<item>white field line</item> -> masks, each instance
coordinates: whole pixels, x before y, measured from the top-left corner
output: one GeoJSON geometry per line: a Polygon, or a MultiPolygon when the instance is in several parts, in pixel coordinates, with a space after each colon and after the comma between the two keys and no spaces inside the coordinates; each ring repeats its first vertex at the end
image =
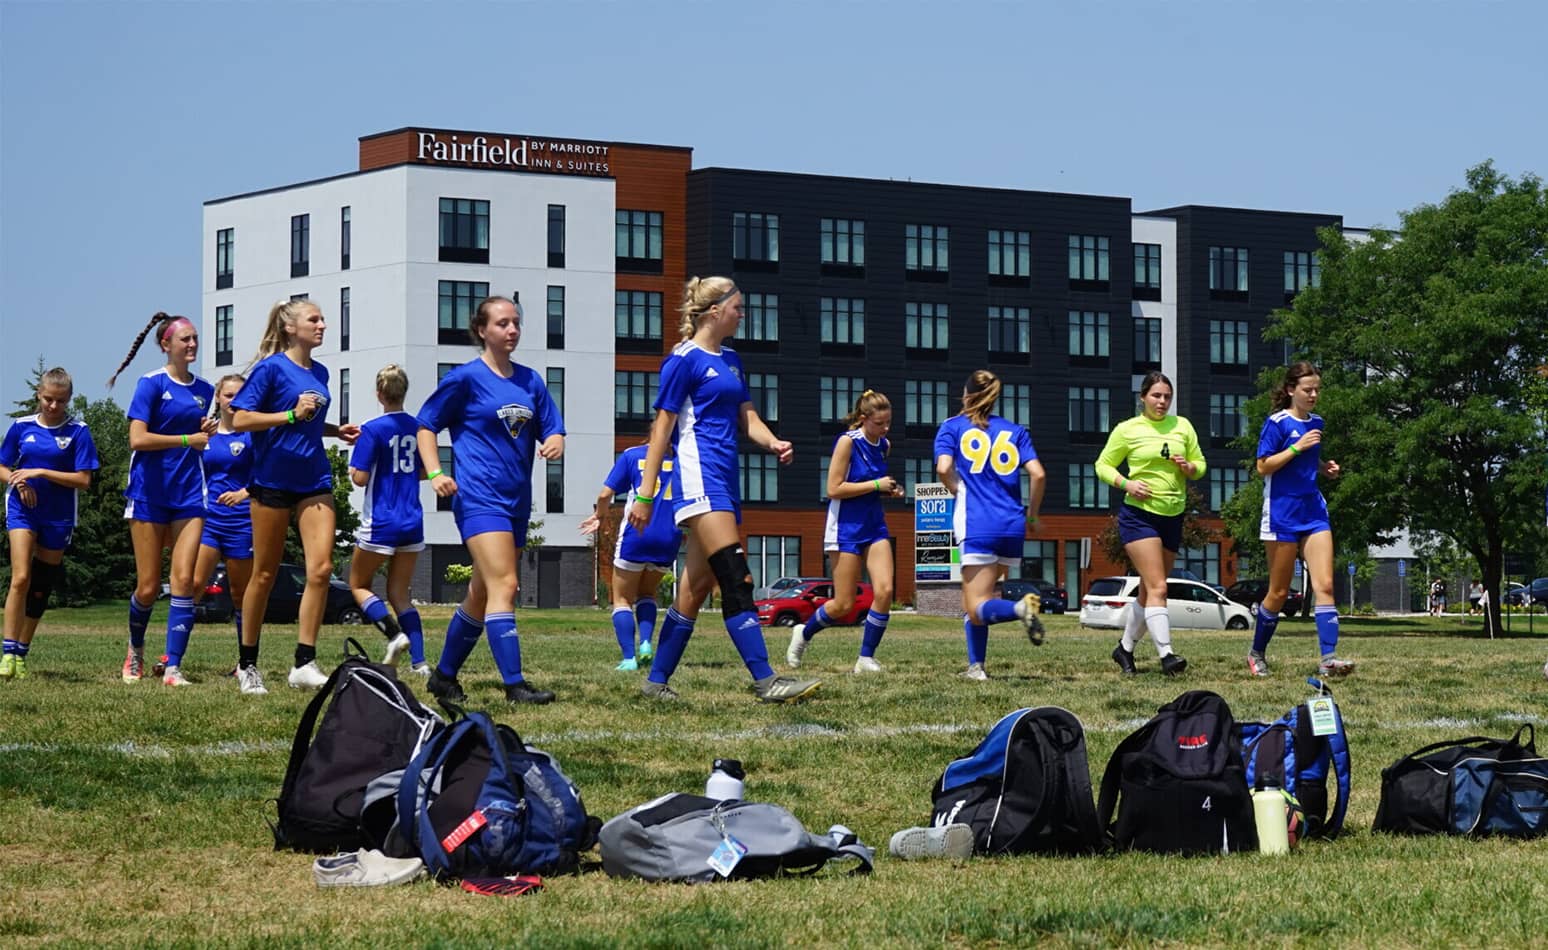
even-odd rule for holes
{"type": "MultiPolygon", "coordinates": [[[[719,743],[771,740],[846,739],[883,739],[916,735],[981,735],[988,731],[989,723],[921,723],[891,726],[863,726],[845,729],[815,724],[775,725],[731,731],[684,733],[661,729],[637,731],[577,730],[532,734],[528,740],[539,746],[552,746],[557,743],[635,743],[658,742],[719,743]]],[[[290,740],[233,740],[214,743],[179,747],[130,741],[104,744],[56,743],[0,743],[0,754],[57,753],[79,752],[91,754],[114,753],[130,758],[169,760],[179,756],[200,759],[244,756],[289,750],[290,740]]],[[[1346,726],[1357,735],[1363,730],[1400,731],[1438,729],[1479,731],[1501,722],[1528,723],[1542,718],[1525,712],[1506,712],[1483,718],[1443,717],[1419,720],[1380,720],[1369,723],[1354,717],[1345,717],[1346,726]]],[[[1146,717],[1086,725],[1087,733],[1130,733],[1146,722],[1146,717]]]]}

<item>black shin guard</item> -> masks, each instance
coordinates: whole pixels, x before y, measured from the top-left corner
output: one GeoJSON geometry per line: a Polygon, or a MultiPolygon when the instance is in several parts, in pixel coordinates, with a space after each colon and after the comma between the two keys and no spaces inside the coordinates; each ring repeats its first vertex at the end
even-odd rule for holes
{"type": "Polygon", "coordinates": [[[720,587],[724,615],[728,617],[747,612],[756,612],[752,579],[747,561],[740,544],[733,544],[719,550],[708,556],[707,562],[720,587]]]}
{"type": "Polygon", "coordinates": [[[62,580],[64,571],[63,564],[50,564],[34,558],[32,562],[32,570],[27,597],[25,603],[25,616],[30,619],[38,619],[43,616],[49,604],[50,596],[57,583],[62,580]]]}
{"type": "Polygon", "coordinates": [[[393,614],[390,611],[384,618],[374,624],[381,633],[389,640],[395,639],[401,632],[399,625],[393,614]]]}

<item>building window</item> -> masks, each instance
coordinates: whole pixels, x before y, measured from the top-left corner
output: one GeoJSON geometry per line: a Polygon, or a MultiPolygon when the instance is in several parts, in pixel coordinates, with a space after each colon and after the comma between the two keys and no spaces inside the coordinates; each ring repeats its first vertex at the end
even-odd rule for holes
{"type": "Polygon", "coordinates": [[[943,303],[906,302],[904,306],[905,314],[905,345],[908,350],[947,350],[949,341],[949,322],[948,305],[943,303]]]}
{"type": "Polygon", "coordinates": [[[631,420],[650,420],[653,416],[652,406],[659,384],[659,372],[615,371],[615,416],[620,419],[631,420]]]}
{"type": "Polygon", "coordinates": [[[490,203],[486,200],[441,197],[439,201],[439,261],[446,262],[478,263],[487,264],[489,260],[490,203]]]}
{"type": "Polygon", "coordinates": [[[1068,278],[1073,289],[1105,289],[1110,279],[1109,270],[1109,238],[1104,235],[1068,235],[1068,278]]]}
{"type": "MultiPolygon", "coordinates": [[[[564,509],[564,459],[560,458],[555,460],[547,460],[545,477],[546,491],[546,511],[553,513],[562,513],[564,509]]],[[[545,382],[549,395],[562,419],[565,411],[565,370],[561,367],[551,367],[546,370],[545,382]]]]}
{"type": "Polygon", "coordinates": [[[1024,540],[1021,563],[1009,566],[1009,579],[1039,579],[1056,584],[1058,571],[1057,552],[1057,542],[1024,540]]]}
{"type": "Polygon", "coordinates": [[[215,307],[215,337],[216,365],[221,366],[231,365],[233,361],[234,337],[233,305],[215,307]]]}
{"type": "Polygon", "coordinates": [[[1161,258],[1161,244],[1133,244],[1134,266],[1133,295],[1135,299],[1150,300],[1160,300],[1162,287],[1161,258]]]}
{"type": "Polygon", "coordinates": [[[1133,325],[1134,369],[1154,369],[1160,367],[1162,356],[1162,320],[1158,318],[1136,317],[1133,325]]]}
{"type": "Polygon", "coordinates": [[[298,293],[290,295],[289,300],[292,302],[309,300],[309,293],[298,293]]]}
{"type": "Polygon", "coordinates": [[[438,386],[447,374],[462,364],[454,363],[437,363],[437,384],[438,386]]]}
{"type": "Polygon", "coordinates": [[[1243,248],[1210,246],[1209,251],[1209,290],[1215,299],[1245,299],[1249,289],[1248,276],[1249,249],[1243,248]]]}
{"type": "Polygon", "coordinates": [[[349,287],[341,287],[340,292],[339,315],[339,328],[340,352],[348,351],[350,347],[351,317],[350,313],[351,307],[351,296],[349,287]]]}
{"type": "Polygon", "coordinates": [[[943,381],[917,380],[905,380],[904,419],[908,426],[937,426],[949,416],[948,406],[947,383],[943,381]]]}
{"type": "Polygon", "coordinates": [[[1072,539],[1064,541],[1064,585],[1066,590],[1078,598],[1081,587],[1081,557],[1082,539],[1072,539]]]}
{"type": "Polygon", "coordinates": [[[550,285],[547,289],[547,349],[563,349],[565,345],[565,287],[550,285]]]}
{"type": "Polygon", "coordinates": [[[662,273],[663,212],[619,209],[615,213],[615,254],[619,268],[641,272],[662,273]]]}
{"type": "Polygon", "coordinates": [[[552,268],[565,268],[566,220],[566,206],[551,204],[548,206],[547,231],[547,254],[548,266],[552,268]]]}
{"type": "Polygon", "coordinates": [[[1096,387],[1068,387],[1068,427],[1071,434],[1101,435],[1107,433],[1109,426],[1109,399],[1107,390],[1096,387]]]}
{"type": "Polygon", "coordinates": [[[779,421],[779,378],[776,374],[748,373],[747,380],[751,403],[762,419],[768,422],[779,421]]]}
{"type": "Polygon", "coordinates": [[[1177,567],[1191,571],[1206,583],[1213,585],[1219,583],[1220,544],[1211,543],[1199,548],[1183,548],[1177,560],[1177,567]]]}
{"type": "Polygon", "coordinates": [[[745,341],[777,342],[779,337],[779,298],[778,294],[748,293],[744,295],[744,318],[738,333],[738,339],[745,341]]]}
{"type": "Polygon", "coordinates": [[[438,281],[439,292],[438,343],[451,345],[467,343],[471,340],[469,332],[472,317],[478,305],[489,296],[489,282],[459,281],[438,281]]]}
{"type": "Polygon", "coordinates": [[[1030,429],[1032,422],[1032,388],[1030,384],[1002,384],[1002,391],[997,410],[998,414],[1011,421],[1030,429]]]}
{"type": "Polygon", "coordinates": [[[1026,354],[1030,352],[1030,309],[1025,307],[989,306],[988,311],[988,349],[990,353],[1013,354],[1026,354]]]}
{"type": "Polygon", "coordinates": [[[291,217],[291,263],[290,276],[293,278],[309,276],[309,213],[291,217]]]}
{"type": "Polygon", "coordinates": [[[1030,277],[1030,231],[1006,231],[990,229],[988,233],[988,274],[992,277],[1004,277],[1025,279],[1030,277]]]}
{"type": "Polygon", "coordinates": [[[648,341],[654,344],[659,342],[662,336],[662,294],[658,292],[617,290],[615,294],[615,334],[618,339],[648,341]]]}
{"type": "Polygon", "coordinates": [[[1284,277],[1284,290],[1287,300],[1303,289],[1320,286],[1320,252],[1305,252],[1285,251],[1283,255],[1284,277]]]}
{"type": "Polygon", "coordinates": [[[1091,463],[1069,463],[1067,467],[1067,485],[1070,508],[1103,508],[1108,498],[1103,484],[1098,478],[1091,463]]]}
{"type": "Polygon", "coordinates": [[[741,453],[740,458],[741,498],[745,502],[778,502],[778,460],[776,456],[763,452],[756,453],[741,453]]]}
{"type": "MultiPolygon", "coordinates": [[[[455,478],[455,468],[453,451],[450,445],[438,446],[438,464],[440,469],[445,475],[455,478]]],[[[454,496],[436,496],[436,510],[443,512],[453,511],[454,496]]]]}
{"type": "Polygon", "coordinates": [[[1213,511],[1220,512],[1224,506],[1247,482],[1248,473],[1245,469],[1235,466],[1211,467],[1208,471],[1210,487],[1210,506],[1213,511]]]}
{"type": "Polygon", "coordinates": [[[754,212],[734,212],[733,217],[733,259],[738,262],[756,262],[777,263],[779,259],[779,215],[754,212]]]}
{"type": "Polygon", "coordinates": [[[545,384],[550,397],[554,404],[558,413],[562,418],[565,412],[565,369],[561,367],[551,367],[546,370],[545,384]]]}
{"type": "Polygon", "coordinates": [[[1107,312],[1069,311],[1069,356],[1105,359],[1109,357],[1109,330],[1110,316],[1107,312]]]}
{"type": "Polygon", "coordinates": [[[799,536],[775,536],[749,535],[747,539],[746,552],[755,587],[762,587],[782,576],[801,576],[799,536]]]}
{"type": "Polygon", "coordinates": [[[216,290],[232,288],[234,281],[234,228],[217,230],[215,280],[215,286],[216,290]]]}
{"type": "Polygon", "coordinates": [[[827,489],[828,472],[830,467],[832,455],[823,455],[819,457],[818,473],[819,477],[818,500],[822,502],[826,502],[830,500],[827,489]]]}
{"type": "Polygon", "coordinates": [[[342,206],[340,216],[340,270],[349,270],[351,266],[351,245],[352,241],[351,226],[351,206],[342,206]]]}
{"type": "Polygon", "coordinates": [[[945,226],[909,224],[905,226],[905,269],[909,272],[927,272],[946,273],[949,269],[949,228],[945,226]]]}
{"type": "Polygon", "coordinates": [[[1239,394],[1210,393],[1209,402],[1209,430],[1212,437],[1218,439],[1226,439],[1238,437],[1243,431],[1244,406],[1248,397],[1239,394]]]}
{"type": "Polygon", "coordinates": [[[825,297],[820,299],[820,331],[822,343],[849,346],[863,346],[865,342],[865,300],[861,298],[839,298],[825,297]]]}
{"type": "Polygon", "coordinates": [[[914,495],[916,486],[923,483],[933,483],[938,481],[933,458],[909,458],[904,460],[904,486],[905,496],[911,499],[914,495]]]}
{"type": "Polygon", "coordinates": [[[1245,367],[1248,363],[1248,325],[1246,321],[1210,320],[1209,327],[1210,361],[1212,365],[1219,366],[1237,365],[1245,367]]]}
{"type": "Polygon", "coordinates": [[[840,423],[846,419],[864,389],[864,380],[858,377],[821,376],[819,383],[819,417],[822,422],[840,423]]]}
{"type": "Polygon", "coordinates": [[[861,220],[831,219],[822,218],[820,224],[820,251],[822,264],[856,268],[863,268],[865,264],[865,222],[861,220]]]}
{"type": "Polygon", "coordinates": [[[349,423],[350,407],[350,368],[340,368],[338,377],[339,389],[338,394],[339,416],[339,424],[349,423]]]}

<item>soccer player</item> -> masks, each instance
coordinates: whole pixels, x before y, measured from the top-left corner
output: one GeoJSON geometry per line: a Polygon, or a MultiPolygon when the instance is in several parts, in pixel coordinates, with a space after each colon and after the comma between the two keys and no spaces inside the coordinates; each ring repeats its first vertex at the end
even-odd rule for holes
{"type": "Polygon", "coordinates": [[[405,370],[390,363],[376,374],[376,396],[384,414],[362,424],[349,462],[352,483],[365,489],[364,503],[349,575],[351,590],[365,617],[389,640],[383,663],[396,664],[407,650],[414,673],[428,678],[429,667],[425,660],[422,623],[410,597],[410,585],[419,552],[423,550],[423,516],[419,488],[421,471],[417,451],[418,420],[403,409],[409,382],[405,370]],[[391,610],[372,591],[373,578],[384,562],[388,564],[386,591],[391,610]]]}
{"type": "Polygon", "coordinates": [[[1126,493],[1117,518],[1119,535],[1126,555],[1141,579],[1136,599],[1128,608],[1121,638],[1111,655],[1124,677],[1137,674],[1133,653],[1142,623],[1148,629],[1158,653],[1162,674],[1175,677],[1186,669],[1186,660],[1173,651],[1167,603],[1167,582],[1180,549],[1186,500],[1186,481],[1202,478],[1207,468],[1197,437],[1188,419],[1169,413],[1175,391],[1169,377],[1159,371],[1151,371],[1143,377],[1140,388],[1141,413],[1115,426],[1094,465],[1098,479],[1126,493]],[[1120,474],[1117,467],[1127,462],[1127,476],[1120,474]]]}
{"type": "Polygon", "coordinates": [[[74,384],[66,370],[56,367],[43,373],[37,391],[37,413],[14,420],[0,444],[0,478],[6,486],[5,512],[11,567],[10,584],[4,608],[3,652],[0,656],[0,679],[21,679],[27,677],[27,658],[40,620],[46,610],[51,592],[64,578],[63,556],[77,521],[77,493],[88,488],[99,463],[96,449],[86,424],[68,416],[74,384]]]}
{"type": "MultiPolygon", "coordinates": [[[[688,538],[683,579],[659,632],[657,646],[644,695],[668,702],[680,697],[667,683],[682,657],[704,599],[719,584],[725,627],[753,679],[753,690],[761,702],[794,703],[818,689],[821,681],[776,675],[770,664],[755,606],[751,571],[740,542],[739,435],[743,434],[787,465],[793,458],[793,445],[773,434],[754,408],[738,355],[724,343],[735,334],[743,315],[743,296],[731,280],[723,277],[693,278],[687,283],[679,328],[682,340],[664,361],[641,485],[656,487],[670,444],[678,482],[673,518],[688,538]]],[[[638,531],[650,523],[656,491],[635,493],[627,521],[638,531]]]]}
{"type": "Polygon", "coordinates": [[[277,302],[272,308],[248,380],[232,402],[235,430],[252,433],[254,462],[250,490],[254,549],[253,573],[243,600],[244,626],[237,674],[242,693],[257,696],[263,683],[256,666],[263,621],[282,555],[285,536],[293,514],[304,553],[306,582],[299,608],[298,640],[287,682],[294,689],[318,689],[328,680],[316,662],[316,645],[331,577],[335,523],[331,465],[321,440],[330,436],[352,445],[360,432],[356,424],[328,424],[325,416],[330,401],[328,369],[311,356],[323,341],[327,323],[316,303],[303,299],[277,302]]]}
{"type": "Polygon", "coordinates": [[[1300,361],[1290,364],[1272,396],[1272,411],[1261,431],[1255,467],[1264,478],[1264,495],[1260,537],[1265,543],[1269,566],[1269,587],[1258,607],[1253,641],[1247,657],[1248,672],[1259,678],[1270,674],[1265,654],[1287,596],[1298,550],[1303,557],[1314,592],[1314,614],[1320,650],[1319,677],[1343,676],[1353,671],[1354,664],[1335,655],[1339,636],[1339,619],[1333,593],[1334,546],[1326,503],[1317,486],[1318,474],[1337,479],[1342,471],[1334,460],[1322,458],[1323,419],[1313,412],[1320,397],[1321,373],[1309,362],[1300,361]]]}
{"type": "Polygon", "coordinates": [[[448,627],[442,652],[426,683],[430,693],[449,701],[462,702],[467,698],[456,676],[484,629],[509,703],[550,703],[555,693],[534,687],[524,678],[515,611],[518,557],[525,544],[532,504],[531,477],[535,454],[546,460],[559,459],[564,452],[565,432],[561,416],[539,373],[511,359],[521,335],[522,313],[518,303],[496,295],[480,302],[470,324],[470,335],[483,351],[479,357],[448,372],[419,411],[417,439],[421,461],[437,497],[452,497],[455,522],[473,560],[473,576],[466,595],[448,627]],[[440,468],[436,434],[450,428],[457,478],[440,468]]]}
{"type": "Polygon", "coordinates": [[[1040,646],[1045,631],[1037,614],[1040,598],[1031,592],[1016,603],[992,596],[1002,568],[1021,563],[1027,526],[1036,524],[1046,484],[1045,473],[1026,428],[992,413],[1003,388],[1000,379],[988,370],[973,371],[964,387],[961,412],[943,421],[933,442],[937,473],[945,487],[955,495],[954,534],[961,551],[962,597],[968,666],[961,676],[972,681],[987,681],[985,666],[989,625],[1019,619],[1032,644],[1040,646]],[[1022,503],[1021,485],[1023,472],[1030,479],[1030,509],[1022,503]]]}
{"type": "Polygon", "coordinates": [[[615,670],[637,671],[639,661],[653,656],[652,638],[658,609],[654,594],[663,576],[672,570],[682,542],[682,534],[675,524],[672,509],[675,482],[672,458],[664,459],[645,530],[637,530],[628,523],[628,513],[635,504],[633,496],[645,493],[641,482],[647,449],[645,443],[625,450],[619,456],[599,492],[592,514],[579,525],[582,534],[592,534],[599,530],[601,515],[619,493],[627,495],[614,551],[612,583],[612,624],[623,657],[615,670]]]}
{"type": "Polygon", "coordinates": [[[862,565],[869,571],[874,595],[872,606],[865,616],[860,649],[854,673],[879,673],[883,670],[874,657],[889,620],[894,581],[893,554],[883,508],[883,498],[902,496],[902,488],[887,472],[886,460],[890,450],[889,434],[892,417],[891,403],[884,394],[868,389],[862,393],[845,422],[846,431],[838,435],[829,464],[826,489],[829,499],[824,545],[835,557],[833,568],[834,597],[816,609],[810,621],[794,628],[786,655],[788,666],[798,667],[814,635],[853,611],[862,565]]]}
{"type": "Polygon", "coordinates": [[[158,311],[144,327],[108,383],[109,389],[138,353],[147,335],[154,329],[167,363],[138,379],[128,410],[131,455],[125,512],[135,556],[136,584],[129,606],[129,643],[120,676],[125,683],[138,682],[143,676],[145,631],[160,588],[162,553],[170,548],[170,605],[167,618],[165,655],[159,667],[164,685],[180,687],[190,685],[180,668],[194,625],[194,572],[206,514],[204,473],[200,458],[217,423],[207,415],[212,403],[214,387],[189,369],[197,361],[198,331],[187,318],[158,311]]]}
{"type": "MultiPolygon", "coordinates": [[[[253,468],[252,440],[250,434],[235,432],[231,403],[246,381],[241,374],[227,374],[216,383],[214,397],[218,415],[217,430],[209,435],[209,443],[202,460],[207,488],[207,511],[195,565],[195,604],[200,600],[219,560],[225,563],[240,657],[243,599],[252,573],[253,541],[248,488],[253,468]]],[[[259,682],[255,690],[266,692],[259,682]]]]}

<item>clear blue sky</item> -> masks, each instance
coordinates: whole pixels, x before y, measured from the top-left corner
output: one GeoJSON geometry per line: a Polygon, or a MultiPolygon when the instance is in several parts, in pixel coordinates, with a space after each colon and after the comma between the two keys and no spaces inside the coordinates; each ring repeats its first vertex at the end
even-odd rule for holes
{"type": "MultiPolygon", "coordinates": [[[[0,2],[0,405],[19,398],[36,357],[67,366],[92,398],[152,311],[200,313],[201,203],[206,199],[346,172],[356,167],[359,134],[422,125],[694,146],[696,164],[1131,196],[1137,209],[1193,203],[1341,213],[1349,225],[1396,225],[1398,211],[1445,196],[1469,166],[1490,157],[1506,172],[1548,174],[1548,5],[1534,0],[1487,2],[1169,2],[997,3],[890,0],[740,3],[569,2],[445,3],[0,2]]],[[[141,353],[138,372],[155,366],[154,353],[141,353]]]]}

